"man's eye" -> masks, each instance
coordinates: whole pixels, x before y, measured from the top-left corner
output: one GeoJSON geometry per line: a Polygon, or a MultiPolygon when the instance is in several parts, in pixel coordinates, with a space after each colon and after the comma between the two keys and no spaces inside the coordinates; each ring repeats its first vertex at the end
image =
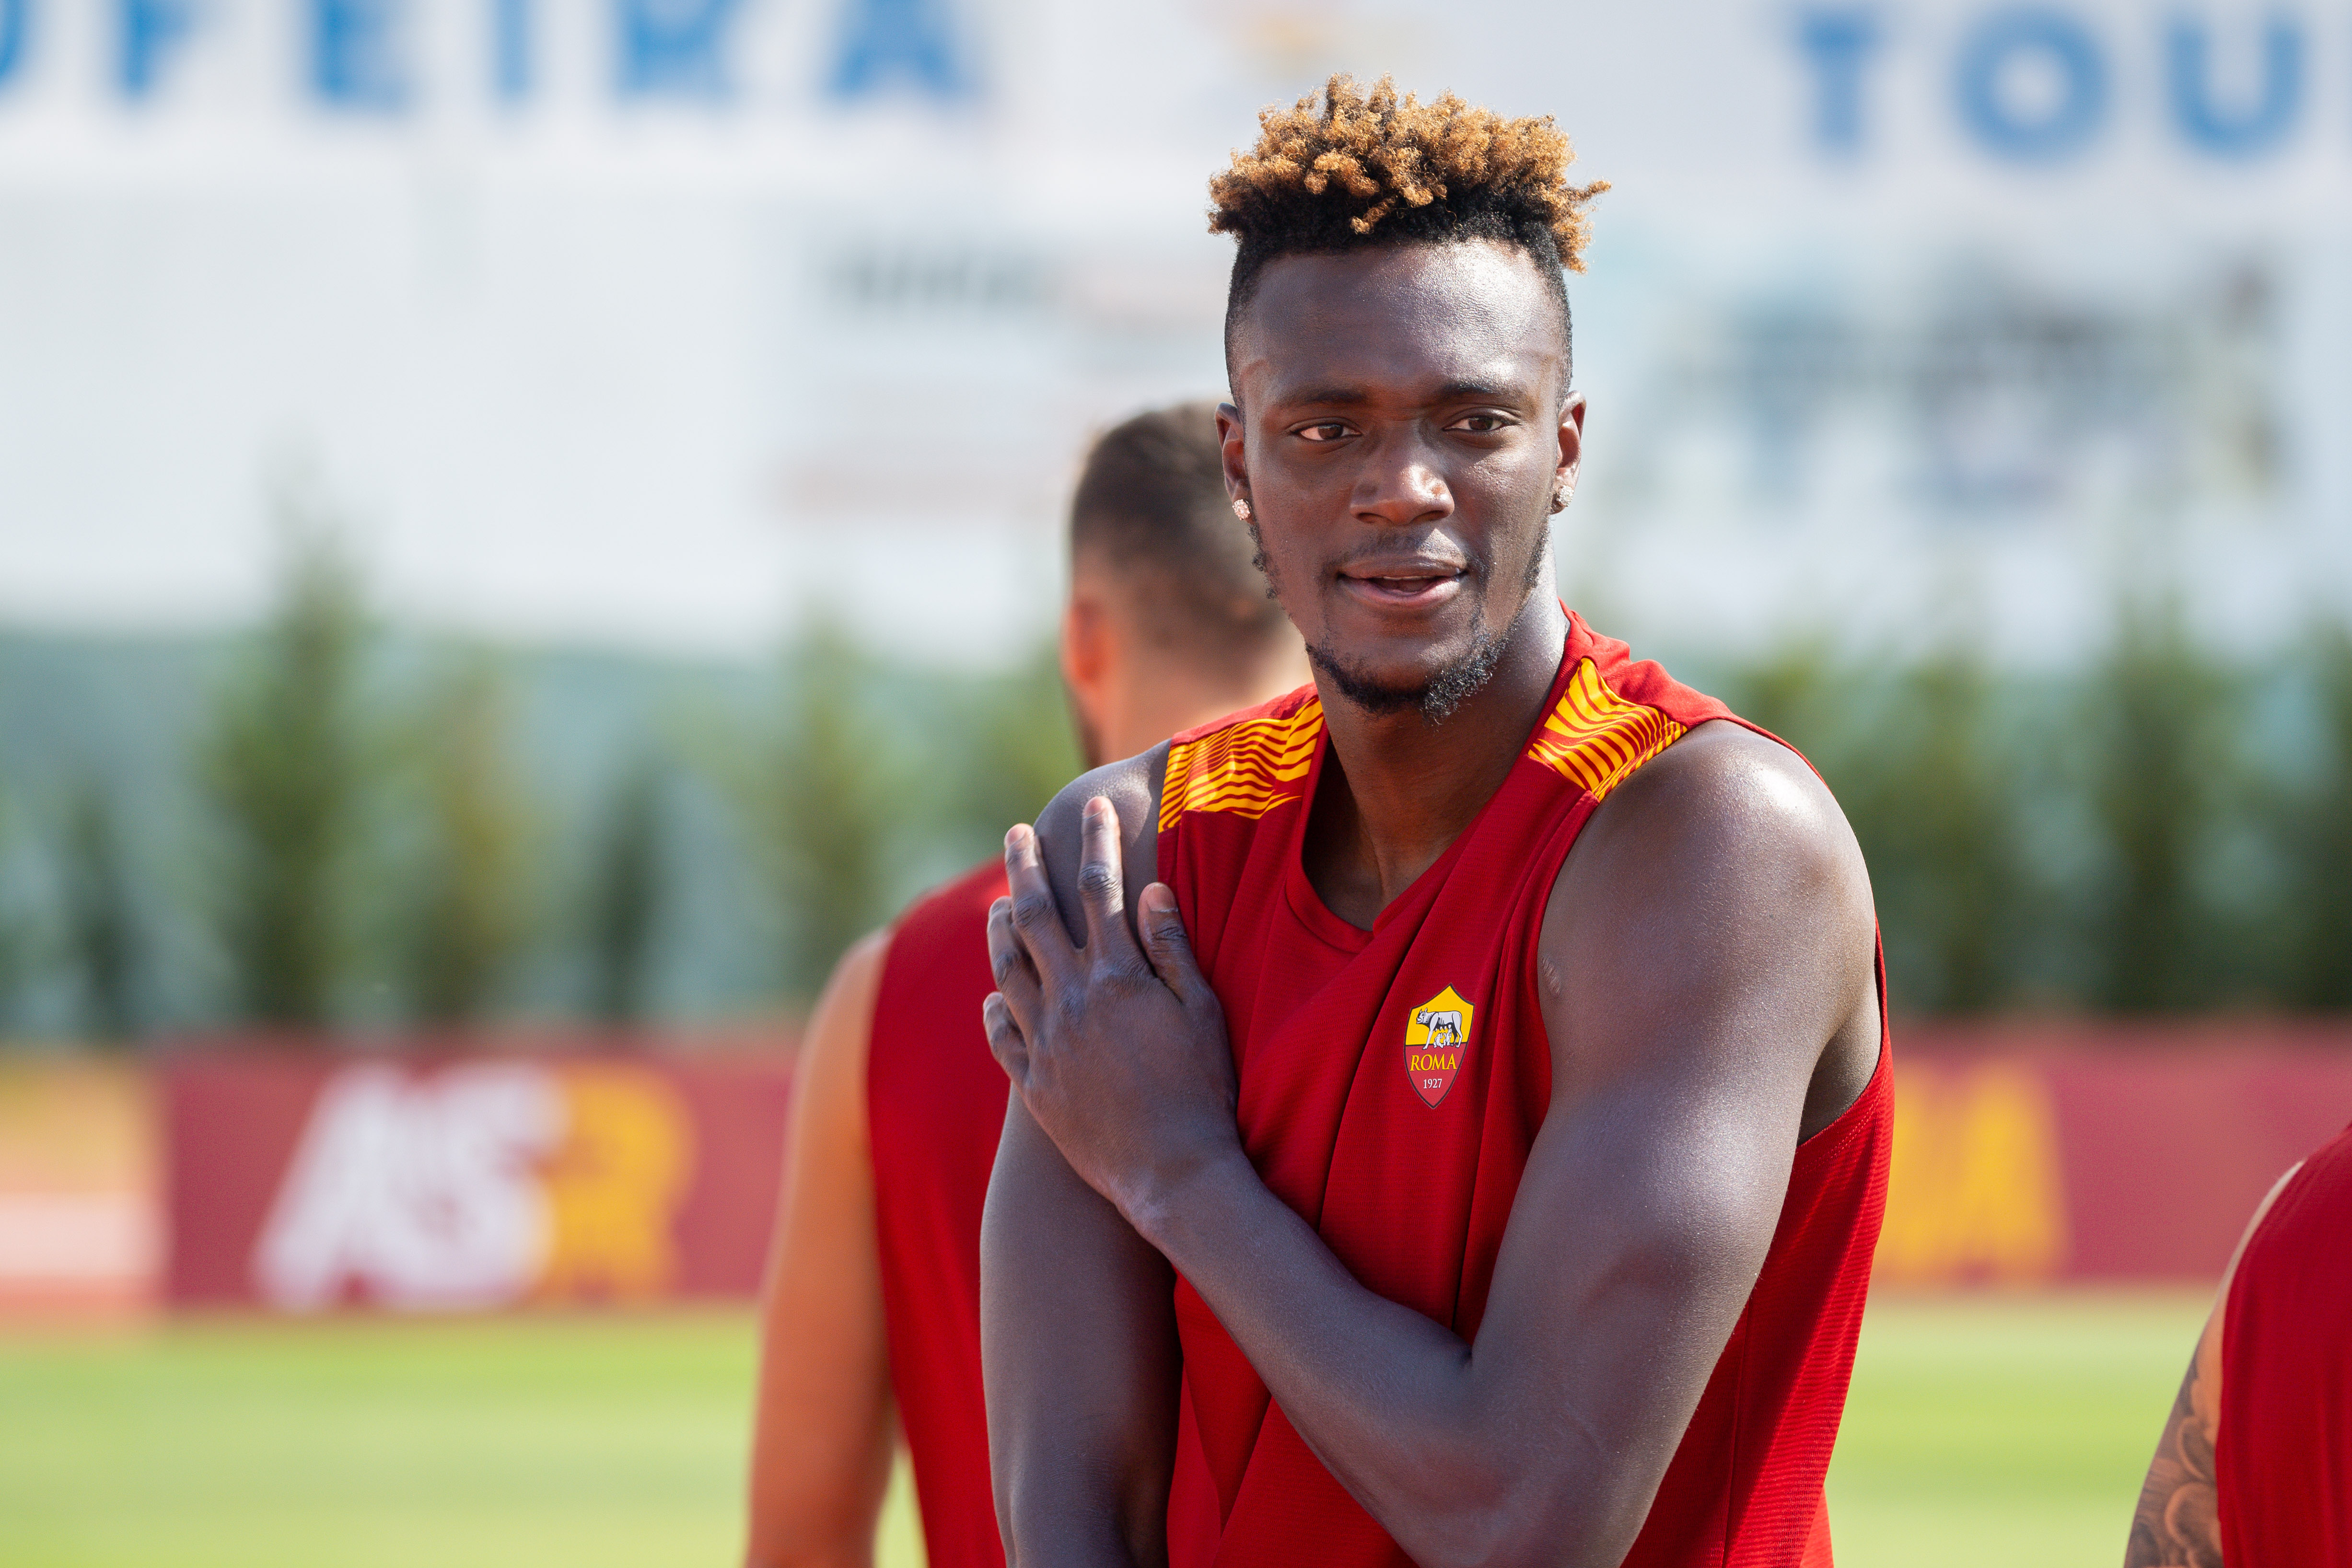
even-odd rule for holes
{"type": "Polygon", "coordinates": [[[1348,427],[1340,422],[1322,422],[1301,428],[1297,433],[1303,439],[1315,442],[1328,442],[1339,440],[1348,434],[1348,427]]]}
{"type": "Polygon", "coordinates": [[[1477,413],[1465,416],[1455,422],[1452,428],[1469,434],[1496,434],[1505,427],[1507,421],[1500,415],[1477,413]]]}

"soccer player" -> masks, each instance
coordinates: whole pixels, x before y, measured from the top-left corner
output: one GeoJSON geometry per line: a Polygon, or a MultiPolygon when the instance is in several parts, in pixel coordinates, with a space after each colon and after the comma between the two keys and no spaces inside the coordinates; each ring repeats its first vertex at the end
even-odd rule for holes
{"type": "MultiPolygon", "coordinates": [[[[868,1563],[890,1458],[893,1402],[911,1453],[930,1561],[938,1568],[1003,1563],[989,1488],[979,1360],[978,1233],[982,1198],[1005,1112],[1006,1084],[982,1036],[980,1004],[991,988],[984,925],[989,904],[1006,885],[995,859],[911,905],[893,929],[865,939],[841,959],[810,1022],[801,1058],[779,1226],[766,1300],[747,1561],[755,1567],[868,1563]]],[[[1106,433],[1086,460],[1070,513],[1071,590],[1061,632],[1062,666],[1089,766],[1294,686],[1306,673],[1297,634],[1265,593],[1244,529],[1227,509],[1213,403],[1148,412],[1106,433]]]]}
{"type": "Polygon", "coordinates": [[[982,1355],[999,1517],[1017,1561],[1056,1564],[1801,1564],[1830,1561],[1822,1493],[1881,1217],[1891,1102],[1871,895],[1859,851],[1831,794],[1797,755],[1567,612],[1555,593],[1547,519],[1568,503],[1583,446],[1562,267],[1578,267],[1593,192],[1566,183],[1570,149],[1549,120],[1506,120],[1447,96],[1427,105],[1337,78],[1290,111],[1267,110],[1258,144],[1212,183],[1212,227],[1237,237],[1225,337],[1233,402],[1220,412],[1228,489],[1314,667],[1313,685],[1082,778],[1006,841],[1010,895],[991,912],[990,1043],[1015,1087],[982,1226],[982,1355]]]}
{"type": "Polygon", "coordinates": [[[2126,1549],[2126,1568],[2294,1568],[2352,1563],[2352,1127],[2282,1178],[2258,1207],[2227,1273],[2147,1476],[2126,1549]]]}

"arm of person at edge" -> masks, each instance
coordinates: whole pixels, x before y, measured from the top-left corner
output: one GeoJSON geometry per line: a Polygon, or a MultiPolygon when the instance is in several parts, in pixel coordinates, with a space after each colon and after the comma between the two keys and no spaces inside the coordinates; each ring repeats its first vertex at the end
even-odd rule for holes
{"type": "Polygon", "coordinates": [[[761,1346],[750,1490],[747,1568],[865,1568],[872,1563],[877,1524],[892,1463],[894,1424],[877,1249],[865,1084],[870,1030],[887,936],[878,933],[858,942],[840,959],[809,1021],[796,1065],[782,1192],[761,1308],[761,1346]]]}
{"type": "Polygon", "coordinates": [[[1517,1191],[1475,1343],[1361,1286],[1302,1219],[1264,1186],[1240,1145],[1221,1005],[1196,968],[1169,889],[1137,885],[1156,841],[1132,779],[1115,800],[1122,833],[1083,779],[1007,841],[1013,895],[992,915],[992,953],[1001,990],[985,1009],[992,1045],[1016,1087],[997,1188],[1039,1237],[1101,1195],[1063,1248],[995,1256],[990,1317],[1013,1308],[1053,1323],[1050,1346],[992,1322],[991,1420],[1016,1469],[1000,1481],[1000,1510],[1018,1562],[1114,1563],[1160,1525],[1171,1410],[1167,1283],[1171,1265],[1200,1291],[1318,1459],[1419,1563],[1617,1563],[1631,1546],[1776,1231],[1796,1145],[1851,1104],[1874,1068],[1879,1040],[1872,899],[1858,848],[1829,792],[1796,756],[1736,725],[1704,725],[1632,778],[1599,809],[1558,874],[1539,938],[1539,988],[1552,1060],[1552,1097],[1517,1191]],[[1109,1283],[1135,1301],[1098,1337],[1099,1315],[1048,1311],[1109,1283]],[[1055,898],[1083,916],[1083,951],[1055,917],[1055,898]]]}
{"type": "Polygon", "coordinates": [[[2256,1208],[2224,1271],[2216,1300],[2165,1424],[2136,1510],[2126,1550],[2125,1568],[2217,1568],[2224,1560],[2219,1529],[2216,1466],[2226,1308],[2236,1269],[2247,1245],[2279,1195],[2302,1166],[2300,1162],[2280,1177],[2256,1208]]]}

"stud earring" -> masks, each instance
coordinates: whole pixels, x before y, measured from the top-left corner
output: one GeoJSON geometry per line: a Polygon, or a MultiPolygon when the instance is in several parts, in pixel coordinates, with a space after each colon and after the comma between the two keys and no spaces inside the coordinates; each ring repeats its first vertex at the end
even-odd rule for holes
{"type": "Polygon", "coordinates": [[[1553,490],[1549,508],[1549,512],[1556,515],[1566,508],[1572,492],[1571,486],[1565,481],[1557,482],[1553,490]]]}
{"type": "Polygon", "coordinates": [[[1232,510],[1237,518],[1244,523],[1250,522],[1254,517],[1248,502],[1244,498],[1236,497],[1231,503],[1232,510]]]}

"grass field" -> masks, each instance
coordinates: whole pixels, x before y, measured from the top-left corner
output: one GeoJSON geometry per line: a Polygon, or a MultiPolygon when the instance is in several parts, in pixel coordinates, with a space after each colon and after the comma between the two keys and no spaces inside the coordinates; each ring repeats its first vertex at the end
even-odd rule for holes
{"type": "Polygon", "coordinates": [[[1846,1568],[2111,1568],[2122,1560],[2126,1527],[2164,1416],[2171,1406],[2210,1302],[2206,1292],[1958,1303],[1883,1300],[1871,1306],[1828,1490],[1837,1559],[1846,1568]]]}
{"type": "MultiPolygon", "coordinates": [[[[628,1319],[556,1318],[436,1323],[193,1323],[132,1334],[0,1338],[0,1568],[368,1568],[727,1564],[736,1556],[752,1342],[746,1314],[628,1319]]],[[[1831,1488],[1839,1559],[1848,1568],[2063,1568],[2115,1563],[2141,1469],[2204,1311],[2203,1301],[2167,1296],[1940,1304],[1891,1301],[1874,1306],[1831,1488]]],[[[920,1562],[903,1490],[887,1524],[886,1563],[920,1562]]]]}

